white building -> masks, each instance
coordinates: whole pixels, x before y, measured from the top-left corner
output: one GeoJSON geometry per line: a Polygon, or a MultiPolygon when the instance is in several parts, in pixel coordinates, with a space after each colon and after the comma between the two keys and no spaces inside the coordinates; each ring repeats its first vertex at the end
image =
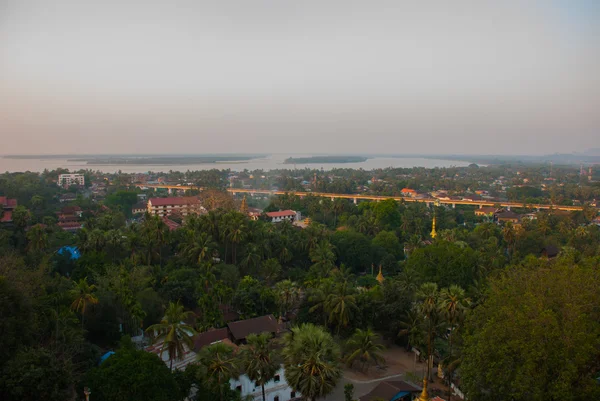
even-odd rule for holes
{"type": "Polygon", "coordinates": [[[60,174],[58,178],[58,185],[67,188],[73,185],[84,186],[85,184],[85,179],[83,174],[60,174]]]}
{"type": "Polygon", "coordinates": [[[285,211],[269,212],[265,214],[270,218],[272,223],[277,223],[285,221],[289,221],[292,222],[301,220],[301,213],[291,210],[283,210],[285,211]]]}
{"type": "MultiPolygon", "coordinates": [[[[273,380],[265,384],[265,395],[266,401],[289,401],[301,397],[300,393],[292,391],[285,379],[283,366],[277,372],[273,380]]],[[[245,397],[249,395],[257,401],[262,401],[262,387],[250,380],[247,375],[243,375],[238,378],[230,380],[231,388],[241,392],[242,397],[245,397]]]]}

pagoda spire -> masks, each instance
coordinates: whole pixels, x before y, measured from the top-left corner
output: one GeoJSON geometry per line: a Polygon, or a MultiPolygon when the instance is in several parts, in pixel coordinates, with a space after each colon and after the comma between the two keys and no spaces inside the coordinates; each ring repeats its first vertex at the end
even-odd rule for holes
{"type": "Polygon", "coordinates": [[[384,278],[384,277],[382,273],[382,267],[383,266],[379,265],[379,272],[376,278],[377,281],[381,284],[383,284],[384,278]]]}
{"type": "Polygon", "coordinates": [[[424,379],[423,382],[423,389],[421,393],[417,399],[417,401],[429,401],[429,398],[427,388],[427,379],[424,379]]]}
{"type": "Polygon", "coordinates": [[[246,197],[245,195],[241,202],[240,207],[240,212],[244,214],[247,214],[248,212],[248,207],[246,197]]]}
{"type": "Polygon", "coordinates": [[[432,230],[430,234],[433,239],[437,236],[436,227],[436,216],[434,211],[434,215],[432,223],[432,230]]]}

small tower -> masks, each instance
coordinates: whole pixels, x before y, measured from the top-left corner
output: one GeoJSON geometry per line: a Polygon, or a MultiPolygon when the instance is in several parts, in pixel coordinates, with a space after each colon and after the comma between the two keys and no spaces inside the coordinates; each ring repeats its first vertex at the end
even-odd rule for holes
{"type": "Polygon", "coordinates": [[[436,216],[434,212],[434,215],[432,223],[432,230],[430,234],[433,239],[437,236],[436,227],[436,216]]]}
{"type": "Polygon", "coordinates": [[[248,212],[248,207],[246,197],[245,195],[241,202],[240,208],[240,212],[244,214],[247,214],[248,212]]]}
{"type": "Polygon", "coordinates": [[[427,388],[427,379],[424,379],[423,382],[423,389],[417,400],[418,401],[429,401],[429,398],[427,388]]]}
{"type": "Polygon", "coordinates": [[[382,273],[382,267],[380,264],[379,268],[379,272],[376,278],[377,281],[381,284],[383,284],[384,278],[383,274],[382,273]]]}

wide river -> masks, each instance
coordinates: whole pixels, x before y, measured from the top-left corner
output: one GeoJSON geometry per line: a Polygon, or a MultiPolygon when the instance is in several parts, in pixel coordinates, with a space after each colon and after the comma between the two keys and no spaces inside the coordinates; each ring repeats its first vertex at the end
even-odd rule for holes
{"type": "MultiPolygon", "coordinates": [[[[110,173],[120,171],[127,173],[141,173],[151,171],[157,172],[176,171],[222,169],[230,169],[234,171],[241,171],[245,169],[252,171],[260,169],[264,170],[285,169],[321,168],[328,170],[335,168],[348,168],[368,170],[391,167],[409,168],[418,166],[428,168],[458,166],[468,166],[470,162],[444,160],[440,159],[376,157],[368,159],[364,162],[356,163],[327,163],[305,164],[284,164],[284,160],[291,156],[276,154],[263,158],[240,162],[226,162],[199,164],[180,164],[158,165],[128,164],[102,165],[89,164],[85,162],[54,158],[39,158],[17,159],[0,157],[0,172],[20,172],[27,171],[40,172],[45,169],[52,170],[58,168],[66,168],[72,171],[83,169],[97,170],[110,173]]],[[[302,157],[297,154],[292,157],[302,157]]]]}

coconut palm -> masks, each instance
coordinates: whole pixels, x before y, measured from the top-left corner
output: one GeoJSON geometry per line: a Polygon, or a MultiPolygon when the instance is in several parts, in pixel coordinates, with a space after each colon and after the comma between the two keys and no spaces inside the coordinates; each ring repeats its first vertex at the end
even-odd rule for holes
{"type": "Polygon", "coordinates": [[[273,282],[277,279],[281,273],[281,266],[277,258],[271,258],[262,262],[260,269],[260,274],[261,278],[265,281],[268,286],[271,286],[273,282]]]}
{"type": "Polygon", "coordinates": [[[422,317],[417,308],[413,307],[405,314],[399,324],[400,324],[401,329],[398,334],[398,336],[407,337],[407,349],[409,349],[413,346],[421,344],[422,340],[422,317]]]}
{"type": "Polygon", "coordinates": [[[327,298],[325,305],[325,310],[329,315],[328,322],[337,325],[337,333],[339,334],[341,328],[348,325],[353,313],[357,311],[356,300],[354,288],[350,286],[347,282],[343,282],[336,285],[333,292],[327,298]]]}
{"type": "Polygon", "coordinates": [[[210,386],[216,389],[219,393],[219,397],[220,401],[225,401],[225,388],[229,388],[229,380],[239,376],[239,367],[231,346],[222,342],[218,342],[202,349],[198,356],[198,360],[200,368],[199,375],[199,379],[205,382],[210,386]]]}
{"type": "MultiPolygon", "coordinates": [[[[454,359],[453,350],[453,343],[452,341],[454,332],[462,321],[463,321],[464,315],[470,302],[470,300],[466,297],[465,292],[462,288],[456,285],[452,285],[448,288],[442,289],[440,293],[440,311],[445,319],[449,326],[448,342],[449,346],[449,356],[445,363],[445,364],[450,365],[450,360],[454,359]]],[[[454,371],[454,368],[448,371],[449,375],[449,379],[450,381],[454,371]]]]}
{"type": "Polygon", "coordinates": [[[327,325],[327,306],[328,296],[332,293],[334,286],[334,281],[331,279],[326,279],[321,281],[320,285],[318,287],[311,289],[309,299],[310,302],[314,304],[309,310],[310,313],[313,313],[317,311],[321,312],[324,320],[322,324],[327,325]]]}
{"type": "Polygon", "coordinates": [[[240,353],[243,369],[248,377],[254,382],[261,386],[263,401],[266,401],[265,388],[265,384],[272,380],[279,369],[280,365],[277,360],[277,356],[270,342],[272,336],[268,333],[251,334],[246,338],[247,344],[242,347],[240,353]]]}
{"type": "Polygon", "coordinates": [[[247,228],[245,223],[246,219],[243,215],[238,213],[233,213],[227,227],[227,239],[231,242],[232,248],[232,258],[233,264],[237,264],[237,245],[245,239],[246,235],[246,230],[247,228]]]}
{"type": "Polygon", "coordinates": [[[37,224],[29,229],[26,236],[28,241],[27,249],[31,251],[43,251],[49,246],[48,235],[45,229],[42,225],[37,224]]]}
{"type": "Polygon", "coordinates": [[[349,339],[346,344],[346,351],[347,355],[345,359],[346,363],[350,368],[356,361],[360,361],[363,371],[367,364],[374,363],[379,363],[384,360],[384,359],[380,352],[384,350],[385,347],[380,343],[380,337],[368,327],[366,330],[356,329],[355,333],[349,339]]]}
{"type": "Polygon", "coordinates": [[[193,345],[192,336],[196,333],[192,326],[184,322],[194,315],[192,311],[184,311],[184,307],[179,302],[175,303],[170,302],[160,323],[149,326],[146,330],[153,338],[153,343],[163,340],[163,345],[161,351],[161,358],[164,351],[168,352],[171,371],[173,364],[173,360],[183,360],[186,351],[185,349],[186,345],[190,349],[193,345]]]}
{"type": "Polygon", "coordinates": [[[307,399],[312,401],[325,396],[332,392],[341,376],[341,371],[339,365],[339,347],[330,334],[320,327],[312,324],[303,324],[292,329],[282,337],[283,347],[282,354],[284,359],[285,375],[287,382],[293,390],[299,392],[307,399]]]}
{"type": "Polygon", "coordinates": [[[320,277],[325,277],[330,271],[334,267],[335,255],[333,251],[333,246],[327,241],[321,241],[309,254],[310,258],[313,263],[314,269],[322,276],[320,277]]]}
{"type": "Polygon", "coordinates": [[[440,316],[438,307],[439,299],[439,293],[437,284],[433,283],[424,283],[422,285],[417,293],[417,297],[419,300],[419,310],[424,318],[423,322],[426,335],[428,363],[427,364],[427,378],[431,381],[431,374],[433,359],[433,347],[435,338],[439,332],[440,316]]]}
{"type": "Polygon", "coordinates": [[[209,260],[215,247],[215,244],[211,236],[204,232],[198,232],[189,230],[185,237],[185,241],[179,245],[182,255],[188,259],[191,263],[200,264],[204,261],[209,260]]]}
{"type": "Polygon", "coordinates": [[[296,305],[300,298],[300,291],[295,282],[290,281],[292,280],[287,279],[279,282],[275,285],[275,289],[278,302],[280,309],[281,316],[286,316],[289,310],[293,308],[296,305]]]}
{"type": "Polygon", "coordinates": [[[88,305],[93,305],[98,303],[98,299],[94,294],[96,287],[94,284],[90,285],[87,281],[87,276],[77,282],[74,287],[70,292],[74,299],[71,305],[72,310],[80,312],[82,317],[81,320],[82,328],[84,324],[84,320],[86,312],[88,305]]]}

